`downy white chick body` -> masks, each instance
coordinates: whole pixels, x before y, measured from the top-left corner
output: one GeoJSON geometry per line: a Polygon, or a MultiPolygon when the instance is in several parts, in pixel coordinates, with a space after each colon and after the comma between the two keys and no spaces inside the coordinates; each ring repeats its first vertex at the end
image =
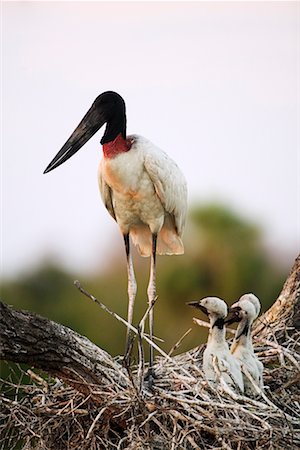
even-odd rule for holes
{"type": "Polygon", "coordinates": [[[198,308],[208,316],[210,323],[210,329],[206,348],[203,355],[203,369],[206,379],[214,385],[218,380],[218,375],[215,369],[214,359],[216,358],[218,367],[224,380],[231,388],[236,389],[236,386],[242,392],[244,391],[244,387],[240,364],[238,360],[231,355],[228,344],[225,339],[226,328],[225,327],[225,318],[227,315],[227,306],[224,301],[216,297],[208,297],[199,301],[193,302],[189,302],[188,305],[198,308]]]}
{"type": "MultiPolygon", "coordinates": [[[[229,316],[228,323],[239,322],[239,324],[231,348],[231,354],[241,363],[243,371],[243,365],[245,367],[257,385],[263,390],[263,365],[255,355],[252,343],[251,330],[253,322],[258,316],[260,309],[260,303],[255,302],[246,297],[254,294],[245,294],[239,301],[232,305],[229,311],[229,316]]],[[[257,393],[253,385],[247,376],[243,374],[245,393],[248,395],[254,395],[257,393]]],[[[252,298],[258,299],[254,295],[252,298]]]]}

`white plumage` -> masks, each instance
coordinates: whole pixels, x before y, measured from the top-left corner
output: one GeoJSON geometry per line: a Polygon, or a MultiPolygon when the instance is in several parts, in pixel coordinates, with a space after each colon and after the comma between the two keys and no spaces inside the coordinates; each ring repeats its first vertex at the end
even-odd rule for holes
{"type": "Polygon", "coordinates": [[[203,371],[208,381],[214,384],[218,381],[218,375],[215,366],[214,360],[216,360],[218,367],[225,382],[235,390],[237,386],[242,393],[244,390],[244,386],[243,379],[239,362],[231,355],[228,344],[225,338],[226,329],[225,328],[225,318],[227,315],[227,306],[225,302],[217,297],[208,297],[196,302],[190,302],[189,305],[201,309],[206,315],[207,313],[210,323],[210,329],[206,348],[203,355],[203,371]]]}
{"type": "Polygon", "coordinates": [[[259,299],[252,293],[247,293],[240,297],[240,298],[237,303],[238,304],[239,304],[246,300],[247,301],[248,301],[254,306],[255,310],[255,316],[254,320],[258,317],[261,309],[261,304],[259,299]]]}
{"type": "MultiPolygon", "coordinates": [[[[135,279],[130,246],[130,235],[142,256],[151,256],[150,277],[147,291],[149,307],[149,323],[150,339],[153,334],[153,307],[156,296],[156,254],[182,254],[184,251],[181,239],[185,223],[187,204],[187,192],[186,181],[176,164],[169,156],[146,139],[138,135],[126,136],[126,109],[124,99],[114,91],[107,91],[98,96],[75,130],[48,166],[44,173],[49,172],[63,163],[73,155],[106,123],[106,129],[101,140],[104,156],[99,167],[99,185],[102,198],[105,205],[111,215],[117,222],[123,235],[126,253],[128,280],[128,323],[126,353],[128,348],[129,338],[129,329],[131,325],[133,316],[133,309],[137,287],[135,279]]],[[[153,348],[150,347],[149,385],[151,386],[153,357],[153,348]]]]}
{"type": "MultiPolygon", "coordinates": [[[[239,301],[232,305],[231,310],[235,310],[238,311],[238,317],[239,323],[231,349],[232,354],[242,365],[242,370],[244,365],[255,382],[262,390],[263,388],[263,365],[255,355],[252,343],[251,330],[253,322],[258,316],[260,309],[260,301],[252,294],[245,294],[239,301]]],[[[255,395],[256,391],[253,385],[245,373],[243,374],[245,393],[249,395],[255,395]]]]}
{"type": "Polygon", "coordinates": [[[117,222],[123,235],[129,233],[142,256],[150,256],[152,251],[152,234],[157,234],[157,254],[182,254],[184,250],[181,238],[185,224],[187,205],[187,189],[185,179],[175,162],[164,152],[158,148],[148,140],[138,135],[131,135],[127,137],[132,143],[130,151],[119,154],[113,158],[103,158],[100,163],[99,170],[99,185],[102,198],[105,205],[111,215],[117,222]]]}

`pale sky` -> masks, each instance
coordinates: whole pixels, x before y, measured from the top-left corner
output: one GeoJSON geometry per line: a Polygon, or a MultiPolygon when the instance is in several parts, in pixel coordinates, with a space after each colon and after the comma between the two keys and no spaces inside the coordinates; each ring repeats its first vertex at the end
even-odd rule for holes
{"type": "Polygon", "coordinates": [[[215,199],[226,202],[242,214],[263,226],[267,240],[274,248],[288,253],[292,259],[299,248],[299,160],[299,2],[211,2],[123,3],[87,2],[3,2],[2,7],[3,20],[2,43],[2,190],[2,274],[8,277],[32,267],[49,254],[73,271],[85,271],[107,262],[111,247],[124,246],[117,227],[102,204],[97,186],[97,169],[102,153],[100,142],[104,129],[100,130],[73,158],[51,173],[43,175],[43,171],[77,125],[95,98],[103,91],[114,90],[123,96],[127,105],[128,133],[142,134],[167,152],[179,165],[187,178],[190,204],[215,199]]]}

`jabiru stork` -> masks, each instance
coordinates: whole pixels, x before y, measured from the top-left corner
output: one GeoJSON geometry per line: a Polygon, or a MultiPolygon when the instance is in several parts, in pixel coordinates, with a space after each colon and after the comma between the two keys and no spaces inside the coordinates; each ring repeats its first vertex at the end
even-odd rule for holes
{"type": "MultiPolygon", "coordinates": [[[[98,96],[75,130],[45,170],[44,173],[48,173],[69,159],[106,123],[105,131],[101,141],[103,152],[103,157],[100,163],[98,177],[101,196],[107,210],[119,226],[124,239],[126,254],[128,281],[128,324],[132,323],[134,303],[137,289],[130,246],[130,237],[141,255],[151,257],[149,282],[147,292],[150,310],[149,315],[149,328],[150,338],[153,339],[153,306],[156,296],[156,254],[184,254],[184,247],[181,239],[186,221],[187,201],[187,187],[185,178],[175,162],[163,151],[146,139],[138,135],[126,135],[126,115],[125,102],[120,95],[112,91],[107,91],[98,96]]],[[[153,377],[153,349],[150,345],[149,382],[153,377]]],[[[127,328],[126,349],[128,348],[129,328],[127,328]]]]}

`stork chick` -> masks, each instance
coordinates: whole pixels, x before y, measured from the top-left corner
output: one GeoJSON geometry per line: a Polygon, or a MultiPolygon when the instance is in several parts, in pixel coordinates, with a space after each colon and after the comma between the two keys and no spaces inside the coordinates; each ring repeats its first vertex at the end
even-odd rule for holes
{"type": "MultiPolygon", "coordinates": [[[[232,305],[229,312],[227,323],[239,322],[231,349],[232,355],[241,363],[243,371],[243,365],[245,367],[257,385],[262,389],[263,387],[263,364],[258,359],[254,352],[252,342],[251,331],[252,325],[258,314],[260,309],[260,303],[251,301],[244,296],[239,301],[232,305]]],[[[243,374],[245,393],[249,395],[255,395],[257,392],[248,377],[244,374],[243,374]]],[[[258,300],[257,297],[253,296],[258,300]]]]}
{"type": "Polygon", "coordinates": [[[225,318],[227,315],[227,306],[224,301],[216,297],[208,297],[199,301],[189,302],[188,305],[199,309],[208,316],[210,323],[210,329],[206,348],[203,355],[203,371],[208,381],[214,384],[216,383],[218,377],[213,363],[215,356],[217,358],[219,369],[225,382],[234,389],[238,386],[239,389],[242,393],[244,390],[243,379],[239,362],[231,355],[228,345],[225,339],[225,335],[226,331],[225,326],[225,318]]]}
{"type": "Polygon", "coordinates": [[[258,317],[261,309],[261,304],[259,299],[252,293],[247,293],[249,294],[244,294],[244,295],[240,297],[239,301],[236,303],[239,303],[246,300],[250,302],[254,306],[256,314],[255,320],[258,317]]]}

